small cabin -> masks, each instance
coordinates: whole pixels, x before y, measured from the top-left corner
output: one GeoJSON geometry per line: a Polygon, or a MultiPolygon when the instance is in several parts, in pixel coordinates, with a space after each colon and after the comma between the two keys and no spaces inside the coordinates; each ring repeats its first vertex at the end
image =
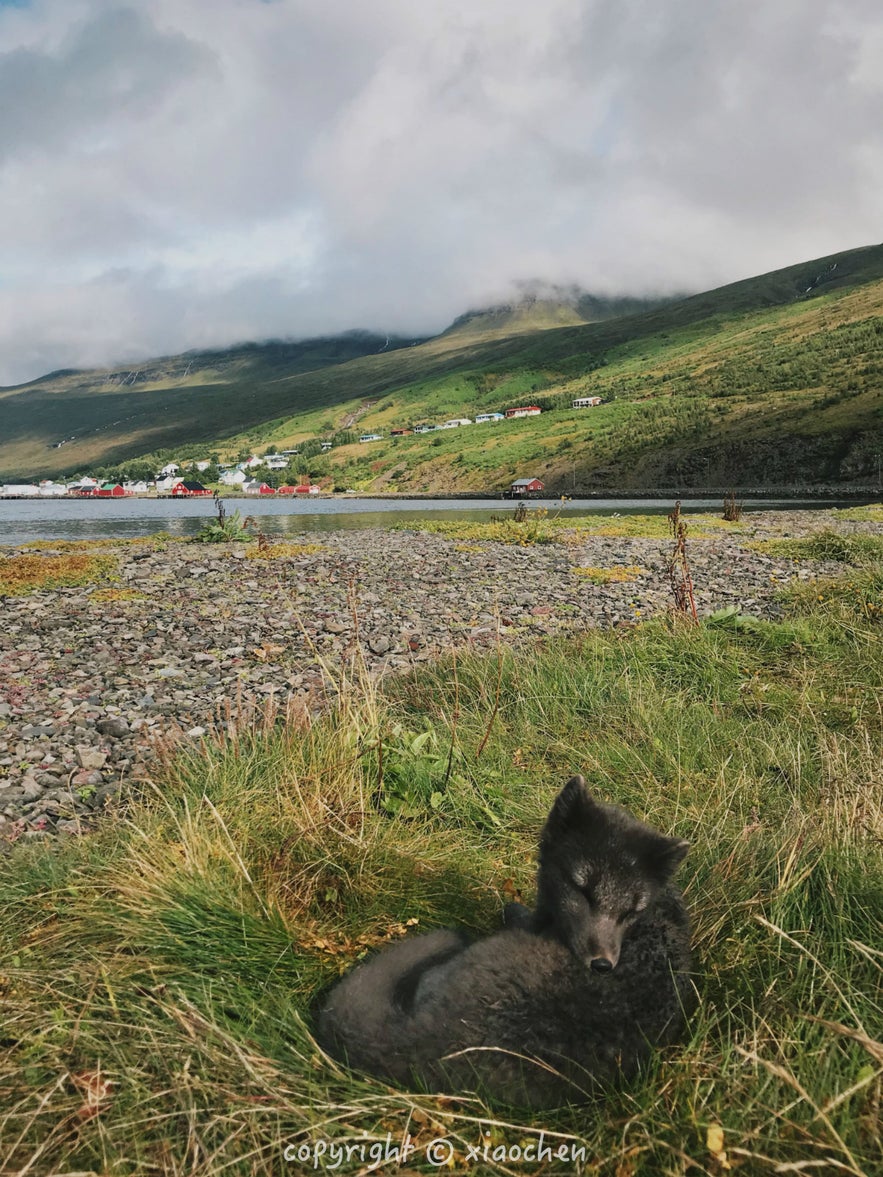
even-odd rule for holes
{"type": "Polygon", "coordinates": [[[538,493],[544,491],[544,483],[540,480],[536,478],[523,478],[514,481],[510,486],[510,496],[519,496],[538,493]]]}

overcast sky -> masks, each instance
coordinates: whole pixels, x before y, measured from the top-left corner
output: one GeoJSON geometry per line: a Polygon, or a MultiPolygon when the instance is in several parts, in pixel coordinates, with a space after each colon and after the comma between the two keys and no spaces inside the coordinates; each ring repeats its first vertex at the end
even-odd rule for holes
{"type": "Polygon", "coordinates": [[[460,312],[505,296],[521,281],[576,283],[597,294],[701,289],[880,239],[883,204],[883,6],[868,0],[0,0],[0,384],[29,379],[57,367],[97,365],[248,339],[306,336],[358,327],[409,333],[438,331],[460,312]]]}

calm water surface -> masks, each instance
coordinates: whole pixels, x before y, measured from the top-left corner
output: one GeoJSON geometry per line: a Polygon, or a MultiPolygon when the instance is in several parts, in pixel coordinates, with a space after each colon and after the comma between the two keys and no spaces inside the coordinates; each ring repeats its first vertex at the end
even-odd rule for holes
{"type": "MultiPolygon", "coordinates": [[[[129,499],[86,499],[0,500],[0,545],[18,545],[37,540],[57,539],[70,540],[143,537],[161,531],[180,537],[194,536],[217,513],[212,499],[129,499]]],[[[238,508],[243,516],[251,515],[264,532],[289,536],[309,532],[384,526],[394,523],[416,522],[441,512],[451,519],[484,520],[514,511],[515,503],[498,499],[476,500],[444,500],[323,498],[303,499],[225,499],[228,515],[238,508]]],[[[675,499],[629,499],[595,499],[570,502],[530,500],[529,508],[544,507],[561,515],[668,513],[675,499]]],[[[745,511],[795,508],[811,509],[847,505],[837,500],[804,500],[760,499],[745,503],[745,511]]],[[[689,511],[722,509],[722,495],[714,498],[682,499],[682,507],[689,511]]]]}

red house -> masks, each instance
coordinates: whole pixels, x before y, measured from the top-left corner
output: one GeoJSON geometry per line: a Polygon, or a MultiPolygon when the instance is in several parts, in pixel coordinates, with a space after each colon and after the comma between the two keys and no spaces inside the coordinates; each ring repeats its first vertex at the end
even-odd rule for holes
{"type": "Polygon", "coordinates": [[[544,488],[544,483],[536,478],[531,479],[523,478],[513,482],[510,487],[510,495],[517,496],[541,492],[544,488]]]}
{"type": "Polygon", "coordinates": [[[510,419],[541,414],[542,410],[540,407],[532,405],[519,407],[509,408],[505,410],[505,418],[510,419]]]}
{"type": "Polygon", "coordinates": [[[204,496],[210,496],[212,492],[197,481],[189,480],[182,480],[174,485],[171,489],[172,496],[179,497],[204,496]]]}
{"type": "Polygon", "coordinates": [[[289,485],[285,485],[278,488],[276,492],[279,495],[293,495],[297,489],[293,486],[289,485]]]}
{"type": "Polygon", "coordinates": [[[100,486],[93,494],[97,497],[123,497],[126,493],[122,485],[118,483],[108,482],[100,486]]]}

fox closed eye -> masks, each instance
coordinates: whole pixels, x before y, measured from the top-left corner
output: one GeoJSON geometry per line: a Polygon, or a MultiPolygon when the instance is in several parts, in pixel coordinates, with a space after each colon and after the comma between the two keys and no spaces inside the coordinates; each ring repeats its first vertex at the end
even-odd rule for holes
{"type": "Polygon", "coordinates": [[[633,899],[632,906],[618,917],[617,923],[622,924],[636,917],[647,908],[647,898],[644,896],[636,895],[633,899]]]}

